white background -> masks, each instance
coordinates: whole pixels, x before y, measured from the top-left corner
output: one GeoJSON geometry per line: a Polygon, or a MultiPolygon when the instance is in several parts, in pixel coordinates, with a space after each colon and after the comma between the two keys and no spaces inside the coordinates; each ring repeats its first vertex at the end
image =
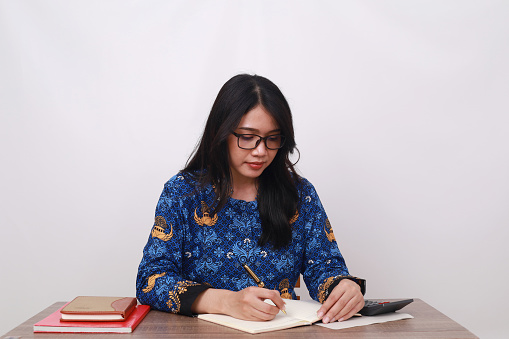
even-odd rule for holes
{"type": "Polygon", "coordinates": [[[483,338],[507,337],[509,207],[509,1],[164,1],[37,1],[1,0],[0,7],[0,177],[1,320],[0,333],[4,333],[56,301],[67,301],[78,295],[134,296],[137,268],[152,225],[155,206],[165,181],[183,167],[198,139],[215,96],[224,82],[239,72],[255,73],[268,77],[280,87],[293,109],[297,141],[301,154],[298,170],[316,186],[352,274],[367,278],[367,298],[420,298],[483,338]]]}

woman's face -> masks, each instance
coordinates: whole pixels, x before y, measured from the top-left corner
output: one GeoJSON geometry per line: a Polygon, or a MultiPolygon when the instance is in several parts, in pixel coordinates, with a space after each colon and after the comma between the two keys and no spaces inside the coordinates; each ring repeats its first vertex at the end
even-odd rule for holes
{"type": "MultiPolygon", "coordinates": [[[[254,182],[271,163],[279,150],[273,150],[266,148],[265,144],[262,140],[256,148],[248,150],[239,148],[237,143],[238,139],[235,135],[231,134],[228,139],[229,162],[234,184],[254,182]]],[[[267,112],[263,106],[258,105],[244,115],[234,132],[237,134],[255,134],[263,137],[280,134],[281,130],[271,115],[267,112]]]]}

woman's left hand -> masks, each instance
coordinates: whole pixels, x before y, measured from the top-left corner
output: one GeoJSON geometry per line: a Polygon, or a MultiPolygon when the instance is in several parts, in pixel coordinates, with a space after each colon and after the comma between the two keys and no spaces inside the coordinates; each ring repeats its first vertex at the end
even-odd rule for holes
{"type": "Polygon", "coordinates": [[[342,279],[336,287],[332,291],[327,299],[317,313],[319,318],[321,318],[323,323],[328,323],[330,322],[347,320],[359,311],[364,307],[364,299],[359,285],[353,281],[348,279],[342,279]]]}

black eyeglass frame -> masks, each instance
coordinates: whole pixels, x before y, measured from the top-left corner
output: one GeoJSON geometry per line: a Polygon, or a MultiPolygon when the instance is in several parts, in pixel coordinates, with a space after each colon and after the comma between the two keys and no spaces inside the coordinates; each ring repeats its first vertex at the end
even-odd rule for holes
{"type": "Polygon", "coordinates": [[[283,147],[284,145],[285,140],[285,136],[281,134],[275,134],[264,137],[260,136],[256,134],[249,133],[245,134],[240,134],[233,132],[232,133],[233,135],[237,137],[237,146],[242,149],[249,150],[251,150],[257,148],[262,140],[263,140],[266,148],[270,150],[277,150],[283,147]],[[254,136],[259,138],[256,142],[255,146],[251,148],[247,148],[243,147],[240,146],[240,137],[245,136],[254,136]],[[272,148],[267,145],[267,139],[276,136],[277,136],[281,138],[281,142],[279,147],[277,148],[272,148]]]}

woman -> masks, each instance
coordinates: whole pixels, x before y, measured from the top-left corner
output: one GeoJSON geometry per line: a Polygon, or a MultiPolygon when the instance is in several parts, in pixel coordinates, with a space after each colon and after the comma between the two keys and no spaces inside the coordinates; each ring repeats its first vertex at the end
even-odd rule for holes
{"type": "Polygon", "coordinates": [[[311,297],[323,303],[318,313],[324,323],[349,318],[364,306],[365,280],[350,276],[344,260],[339,250],[331,227],[314,187],[305,179],[298,175],[289,159],[295,148],[293,124],[289,105],[277,86],[262,76],[242,74],[234,77],[223,85],[213,105],[200,143],[184,169],[166,183],[156,209],[155,221],[139,267],[137,282],[137,296],[141,303],[150,305],[156,309],[189,315],[196,313],[220,313],[247,320],[271,320],[284,306],[283,298],[295,298],[294,285],[302,272],[311,297]],[[258,288],[243,268],[242,264],[248,265],[268,288],[258,288]],[[265,299],[273,300],[274,305],[266,304],[265,299]]]}

